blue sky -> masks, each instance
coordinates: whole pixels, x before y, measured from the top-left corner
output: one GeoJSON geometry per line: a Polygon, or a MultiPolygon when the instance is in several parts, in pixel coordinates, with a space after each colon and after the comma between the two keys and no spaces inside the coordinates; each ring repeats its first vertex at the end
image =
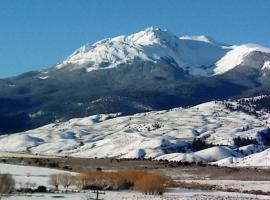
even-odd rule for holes
{"type": "Polygon", "coordinates": [[[270,47],[270,1],[266,0],[20,0],[0,0],[0,77],[7,77],[31,70],[36,70],[50,66],[62,60],[80,46],[86,43],[92,43],[103,38],[136,32],[151,26],[163,28],[180,35],[194,35],[201,34],[208,35],[219,41],[233,44],[246,43],[250,42],[257,43],[270,47]]]}

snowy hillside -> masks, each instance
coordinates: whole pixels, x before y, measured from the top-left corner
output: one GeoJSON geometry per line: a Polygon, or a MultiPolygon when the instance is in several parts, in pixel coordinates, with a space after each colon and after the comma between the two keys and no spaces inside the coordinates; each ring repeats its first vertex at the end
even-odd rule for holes
{"type": "Polygon", "coordinates": [[[264,151],[252,154],[242,158],[238,158],[228,157],[224,159],[222,159],[216,162],[213,163],[216,164],[220,166],[240,167],[269,167],[270,165],[270,150],[269,148],[265,150],[264,151]]]}
{"type": "MultiPolygon", "coordinates": [[[[126,36],[126,35],[105,39],[93,44],[84,45],[70,55],[67,59],[56,65],[56,69],[63,69],[67,68],[69,70],[84,69],[88,72],[95,70],[113,68],[125,63],[131,63],[136,60],[150,61],[154,63],[162,59],[170,59],[179,67],[193,75],[210,76],[208,75],[222,74],[236,67],[241,64],[245,63],[247,56],[254,52],[270,53],[270,49],[254,44],[247,44],[230,46],[203,35],[195,36],[185,36],[179,37],[166,30],[151,28],[147,28],[146,30],[126,36]]],[[[268,67],[267,63],[264,65],[259,67],[264,69],[268,67]]],[[[266,62],[270,61],[268,58],[266,62]]]]}
{"type": "MultiPolygon", "coordinates": [[[[232,144],[232,139],[237,136],[255,138],[257,132],[267,127],[267,119],[269,122],[269,114],[265,113],[260,113],[259,117],[242,112],[229,110],[223,102],[209,102],[189,108],[179,108],[168,110],[143,113],[123,117],[115,115],[97,115],[84,118],[73,119],[62,123],[53,123],[37,129],[10,135],[5,135],[0,137],[0,151],[20,152],[18,151],[50,155],[68,155],[78,157],[95,157],[102,158],[106,157],[129,158],[150,158],[183,161],[214,161],[233,156],[242,157],[238,153],[231,149],[221,146],[214,147],[193,153],[188,147],[188,143],[195,138],[205,138],[207,142],[222,145],[232,144]],[[180,153],[178,149],[186,149],[186,153],[180,153]]],[[[231,103],[237,105],[236,101],[231,103]]]]}

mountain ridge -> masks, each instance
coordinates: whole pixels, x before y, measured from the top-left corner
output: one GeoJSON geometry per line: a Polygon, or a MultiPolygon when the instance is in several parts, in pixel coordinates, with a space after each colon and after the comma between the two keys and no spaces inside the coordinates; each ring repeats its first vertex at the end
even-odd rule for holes
{"type": "Polygon", "coordinates": [[[63,61],[55,66],[57,69],[61,69],[68,65],[72,64],[77,66],[70,69],[71,70],[82,68],[89,72],[93,70],[105,69],[117,67],[119,64],[130,63],[136,59],[140,59],[146,61],[156,62],[163,58],[168,58],[173,60],[178,66],[192,75],[207,76],[222,74],[233,69],[237,66],[244,62],[244,58],[251,53],[256,51],[266,53],[270,53],[270,49],[259,45],[254,44],[228,45],[224,43],[218,42],[208,36],[203,35],[195,36],[185,36],[179,37],[169,31],[151,27],[142,31],[129,35],[124,35],[105,39],[92,44],[85,45],[76,50],[63,61]]]}
{"type": "Polygon", "coordinates": [[[238,62],[231,62],[229,53],[238,48],[218,46],[207,41],[197,41],[208,39],[205,37],[182,40],[177,36],[164,30],[151,28],[128,36],[121,36],[111,39],[107,39],[90,46],[85,46],[71,56],[74,62],[62,62],[63,66],[56,65],[41,71],[26,73],[18,76],[0,80],[0,119],[2,123],[0,127],[0,133],[10,133],[24,131],[58,121],[65,121],[75,117],[82,117],[102,113],[106,114],[121,112],[124,116],[140,112],[169,109],[182,106],[186,107],[214,100],[222,100],[230,98],[248,97],[254,95],[269,94],[270,54],[267,50],[258,47],[243,46],[248,53],[238,62]],[[215,64],[219,59],[229,57],[226,61],[233,65],[232,69],[220,74],[214,74],[215,64]],[[12,125],[16,120],[16,126],[12,125]]]}

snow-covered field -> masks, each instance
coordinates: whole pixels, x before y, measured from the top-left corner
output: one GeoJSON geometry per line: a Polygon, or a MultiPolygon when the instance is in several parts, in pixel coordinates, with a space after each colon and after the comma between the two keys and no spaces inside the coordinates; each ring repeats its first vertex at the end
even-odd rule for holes
{"type": "MultiPolygon", "coordinates": [[[[40,128],[21,133],[6,135],[0,137],[0,151],[5,152],[23,152],[44,155],[52,155],[63,156],[67,155],[77,157],[104,158],[108,157],[127,158],[137,158],[139,157],[161,159],[175,161],[225,161],[225,159],[232,156],[237,157],[243,157],[239,153],[227,147],[221,146],[214,147],[196,152],[176,153],[178,148],[185,148],[189,142],[196,138],[206,138],[207,142],[222,145],[232,144],[232,139],[238,136],[255,138],[258,131],[264,130],[268,127],[269,113],[263,113],[258,117],[242,112],[229,110],[220,102],[209,102],[189,108],[178,108],[170,110],[158,111],[143,113],[122,117],[118,114],[104,115],[96,115],[84,118],[72,119],[66,122],[56,123],[50,124],[40,128]]],[[[248,151],[250,147],[244,147],[243,150],[248,151]]]]}
{"type": "MultiPolygon", "coordinates": [[[[231,189],[236,189],[240,191],[248,190],[249,191],[256,190],[260,190],[264,192],[270,192],[270,181],[251,181],[233,180],[184,180],[184,182],[191,183],[191,182],[195,183],[213,185],[218,186],[221,188],[226,189],[233,188],[231,189]]],[[[251,177],[250,177],[251,179],[253,178],[251,177]]]]}
{"type": "MultiPolygon", "coordinates": [[[[255,195],[238,193],[219,192],[211,191],[192,190],[182,189],[176,189],[169,191],[162,196],[158,196],[144,195],[136,192],[128,191],[124,191],[116,192],[108,191],[103,195],[99,197],[105,200],[194,200],[208,200],[212,199],[229,200],[248,199],[252,200],[257,199],[270,199],[270,196],[255,195]]],[[[67,194],[63,193],[64,194],[37,194],[21,196],[12,196],[6,199],[11,200],[49,200],[54,199],[81,200],[87,200],[86,196],[89,197],[88,193],[71,193],[67,194]]],[[[94,194],[89,193],[90,197],[94,197],[94,194]]]]}
{"type": "MultiPolygon", "coordinates": [[[[0,163],[0,173],[7,173],[11,174],[16,182],[16,186],[17,188],[24,187],[26,184],[35,185],[35,187],[40,186],[42,185],[47,187],[51,187],[49,184],[49,176],[52,174],[64,173],[67,171],[38,167],[20,165],[16,165],[0,163]]],[[[71,173],[74,174],[76,173],[71,173]]]]}
{"type": "MultiPolygon", "coordinates": [[[[100,196],[105,200],[117,200],[121,199],[126,200],[149,200],[153,199],[160,200],[193,199],[270,199],[270,196],[255,195],[239,193],[234,193],[214,191],[198,190],[192,190],[176,188],[168,190],[163,196],[158,196],[144,195],[140,193],[132,191],[106,191],[104,195],[100,196]]],[[[48,175],[56,173],[61,173],[66,172],[61,170],[57,170],[39,167],[24,166],[7,164],[0,163],[0,169],[1,173],[9,173],[13,176],[17,183],[17,187],[23,187],[24,184],[35,183],[35,187],[42,185],[49,187],[48,180],[48,175]]],[[[3,197],[2,199],[15,200],[38,200],[61,199],[67,199],[86,200],[86,196],[95,197],[90,191],[85,191],[78,193],[66,193],[62,192],[56,193],[49,193],[19,194],[15,194],[7,197],[3,197]]],[[[193,182],[212,184],[221,186],[224,188],[236,188],[242,190],[255,190],[270,191],[270,181],[243,181],[221,180],[193,180],[193,182]]]]}

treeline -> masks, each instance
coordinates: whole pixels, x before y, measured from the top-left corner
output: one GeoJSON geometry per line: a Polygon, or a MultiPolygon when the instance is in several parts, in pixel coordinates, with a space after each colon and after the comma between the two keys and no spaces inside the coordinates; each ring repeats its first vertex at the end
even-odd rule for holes
{"type": "Polygon", "coordinates": [[[258,145],[258,141],[254,138],[246,137],[242,137],[238,136],[238,137],[233,138],[233,142],[235,147],[240,147],[249,145],[254,144],[254,145],[258,145]]]}
{"type": "Polygon", "coordinates": [[[259,140],[260,140],[262,144],[266,146],[270,146],[270,128],[266,128],[268,129],[263,130],[259,132],[258,132],[257,136],[259,140]]]}

